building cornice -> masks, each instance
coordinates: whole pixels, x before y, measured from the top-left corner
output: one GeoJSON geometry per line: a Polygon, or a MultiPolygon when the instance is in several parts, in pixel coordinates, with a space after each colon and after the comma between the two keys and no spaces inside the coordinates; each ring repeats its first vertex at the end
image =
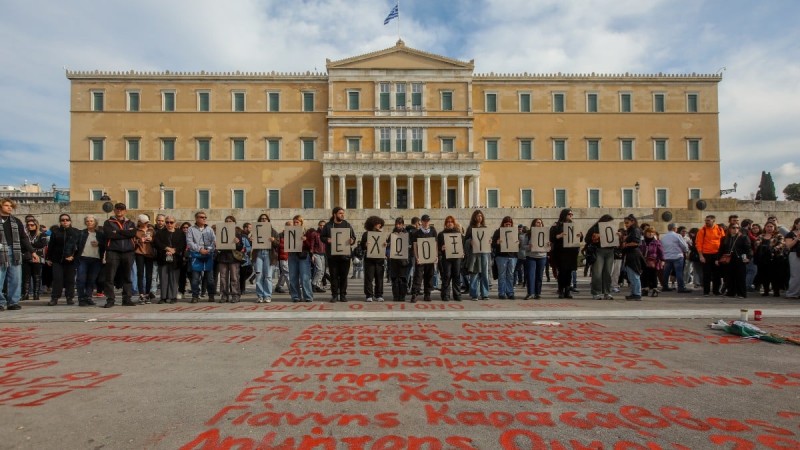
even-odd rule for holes
{"type": "Polygon", "coordinates": [[[219,81],[231,80],[242,81],[289,81],[296,80],[328,82],[328,77],[326,73],[309,71],[301,72],[247,72],[239,71],[217,72],[198,71],[194,72],[186,71],[138,71],[134,70],[124,71],[111,71],[91,70],[87,71],[73,70],[66,70],[66,77],[71,80],[130,80],[141,81],[145,80],[164,81],[192,81],[199,80],[206,81],[210,80],[219,81]]]}
{"type": "Polygon", "coordinates": [[[355,56],[349,57],[344,59],[333,61],[326,58],[326,66],[329,70],[343,67],[356,62],[367,60],[384,55],[395,53],[405,53],[419,56],[451,65],[455,66],[461,69],[474,70],[474,60],[467,61],[462,61],[412,48],[405,45],[404,41],[398,40],[395,46],[388,48],[355,56]]]}
{"type": "Polygon", "coordinates": [[[509,81],[522,82],[535,82],[539,81],[548,82],[564,80],[572,82],[577,81],[614,81],[635,82],[639,81],[651,83],[656,82],[692,81],[711,82],[719,82],[723,79],[721,74],[666,74],[661,72],[652,74],[612,73],[541,73],[500,73],[491,72],[474,74],[473,79],[477,82],[505,82],[509,81]]]}

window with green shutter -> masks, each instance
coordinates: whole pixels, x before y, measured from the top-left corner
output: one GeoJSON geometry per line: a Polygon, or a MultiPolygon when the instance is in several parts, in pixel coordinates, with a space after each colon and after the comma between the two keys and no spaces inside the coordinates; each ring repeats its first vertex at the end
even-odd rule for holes
{"type": "Polygon", "coordinates": [[[104,111],[104,92],[100,91],[92,91],[92,111],[96,111],[99,112],[104,111]]]}
{"type": "Polygon", "coordinates": [[[591,161],[595,161],[599,160],[599,140],[595,139],[588,139],[587,142],[587,159],[591,161]]]}
{"type": "Polygon", "coordinates": [[[379,83],[379,109],[382,111],[390,111],[390,83],[379,83]]]}
{"type": "Polygon", "coordinates": [[[553,99],[553,112],[565,112],[565,93],[553,93],[552,97],[553,99]]]}
{"type": "Polygon", "coordinates": [[[395,85],[396,93],[396,100],[395,104],[397,110],[402,110],[406,109],[406,85],[402,83],[398,83],[395,85]]]}
{"type": "Polygon", "coordinates": [[[621,160],[633,160],[633,140],[627,139],[622,139],[621,142],[621,160]]]}
{"type": "Polygon", "coordinates": [[[621,93],[620,96],[620,112],[631,112],[632,99],[630,93],[621,93]]]}
{"type": "Polygon", "coordinates": [[[658,93],[653,95],[653,111],[660,113],[665,112],[665,94],[658,93]]]}
{"type": "Polygon", "coordinates": [[[499,208],[499,191],[496,189],[487,189],[487,207],[492,208],[499,208]]]}
{"type": "Polygon", "coordinates": [[[656,207],[663,208],[668,206],[667,201],[668,203],[668,193],[667,189],[657,189],[656,192],[656,207]]]}
{"type": "Polygon", "coordinates": [[[347,148],[348,152],[360,152],[360,145],[361,139],[359,138],[347,138],[347,148]]]}
{"type": "Polygon", "coordinates": [[[140,96],[139,92],[128,92],[128,111],[133,112],[138,112],[140,108],[140,96]]]}
{"type": "Polygon", "coordinates": [[[486,140],[486,160],[498,160],[498,140],[486,140]]]}
{"type": "Polygon", "coordinates": [[[441,152],[444,153],[452,153],[454,150],[454,139],[452,138],[442,138],[441,141],[441,152]]]}
{"type": "Polygon", "coordinates": [[[348,91],[347,95],[348,97],[348,110],[356,111],[360,109],[360,92],[356,91],[348,91]]]}
{"type": "Polygon", "coordinates": [[[521,199],[520,206],[525,208],[529,208],[533,207],[533,193],[532,189],[521,189],[521,199]]]}
{"type": "Polygon", "coordinates": [[[306,139],[302,141],[302,160],[315,160],[314,149],[315,145],[315,141],[311,139],[306,139]]]}
{"type": "Polygon", "coordinates": [[[202,112],[206,112],[210,111],[210,92],[198,92],[197,96],[198,102],[198,111],[202,112]]]}
{"type": "Polygon", "coordinates": [[[555,207],[562,208],[567,208],[567,197],[565,189],[555,189],[554,193],[555,207]]]}
{"type": "Polygon", "coordinates": [[[444,111],[453,111],[453,93],[450,91],[442,91],[441,94],[441,109],[444,111]]]}
{"type": "Polygon", "coordinates": [[[244,190],[233,190],[232,197],[232,208],[239,209],[244,208],[245,199],[245,195],[244,190]]]}
{"type": "Polygon", "coordinates": [[[423,87],[422,83],[412,83],[412,110],[422,110],[422,87],[423,87]]]}
{"type": "Polygon", "coordinates": [[[90,201],[101,201],[101,197],[103,196],[103,191],[102,189],[99,189],[95,190],[90,190],[90,201]]]}
{"type": "Polygon", "coordinates": [[[267,208],[271,209],[275,209],[280,208],[280,190],[276,189],[269,189],[267,196],[267,208]]]}
{"type": "Polygon", "coordinates": [[[162,94],[162,111],[171,112],[175,111],[175,93],[171,91],[163,91],[162,94]]]}
{"type": "Polygon", "coordinates": [[[519,112],[531,112],[531,93],[519,93],[519,112]]]}
{"type": "Polygon", "coordinates": [[[694,113],[698,112],[698,94],[688,94],[687,97],[687,112],[694,113]]]}
{"type": "Polygon", "coordinates": [[[600,190],[598,189],[589,189],[588,196],[588,206],[591,208],[599,208],[600,206],[600,190]]]}
{"type": "Polygon", "coordinates": [[[245,112],[245,92],[233,92],[233,112],[245,112]]]}
{"type": "Polygon", "coordinates": [[[379,132],[380,136],[379,137],[379,148],[380,152],[389,152],[391,148],[391,128],[380,128],[379,132]]]}
{"type": "Polygon", "coordinates": [[[315,107],[315,98],[314,93],[310,92],[303,92],[303,112],[313,112],[315,107]]]}
{"type": "Polygon", "coordinates": [[[700,141],[696,139],[691,139],[687,141],[688,149],[688,159],[694,161],[700,160],[700,141]]]}
{"type": "Polygon", "coordinates": [[[267,149],[267,160],[280,160],[280,140],[276,139],[269,139],[267,142],[268,151],[267,149]]]}
{"type": "Polygon", "coordinates": [[[175,201],[174,190],[164,190],[163,195],[164,209],[175,209],[175,201]]]}
{"type": "Polygon", "coordinates": [[[553,142],[553,159],[557,161],[562,161],[566,160],[566,141],[562,139],[554,139],[553,142]]]}
{"type": "Polygon", "coordinates": [[[91,139],[90,143],[91,147],[91,160],[99,161],[104,159],[104,139],[98,139],[91,139]]]}
{"type": "Polygon", "coordinates": [[[520,149],[520,160],[532,160],[532,141],[528,139],[524,139],[519,141],[520,149]]]}
{"type": "Polygon", "coordinates": [[[206,161],[210,160],[210,139],[197,139],[197,159],[201,161],[206,161]]]}
{"type": "Polygon", "coordinates": [[[655,160],[660,161],[665,161],[667,158],[667,141],[662,139],[658,139],[654,141],[655,160]]]}
{"type": "Polygon", "coordinates": [[[407,146],[406,129],[401,127],[396,129],[396,141],[395,150],[398,152],[407,152],[407,146]]]}
{"type": "Polygon", "coordinates": [[[170,161],[175,160],[175,139],[162,139],[162,160],[166,161],[170,161]]]}
{"type": "Polygon", "coordinates": [[[486,101],[485,110],[487,112],[497,112],[497,93],[485,93],[485,103],[486,101]]]}
{"type": "Polygon", "coordinates": [[[198,201],[197,205],[198,209],[206,209],[210,208],[210,190],[197,190],[197,201],[198,201]]]}
{"type": "Polygon", "coordinates": [[[701,198],[701,190],[698,188],[690,188],[689,191],[689,199],[693,200],[697,200],[701,198]]]}
{"type": "Polygon", "coordinates": [[[139,208],[139,192],[136,190],[129,190],[126,195],[127,205],[126,205],[128,209],[134,210],[139,208]]]}
{"type": "Polygon", "coordinates": [[[131,161],[138,161],[140,158],[140,139],[126,139],[127,151],[127,159],[131,161]]]}
{"type": "Polygon", "coordinates": [[[312,189],[302,189],[302,201],[303,205],[302,205],[304,209],[312,209],[315,207],[314,190],[312,189]]]}
{"type": "Polygon", "coordinates": [[[232,143],[233,148],[232,151],[232,160],[245,160],[245,139],[234,139],[232,143]]]}
{"type": "Polygon", "coordinates": [[[622,192],[622,205],[620,205],[624,208],[632,208],[634,207],[633,200],[634,196],[634,192],[633,189],[623,189],[622,192]]]}
{"type": "Polygon", "coordinates": [[[587,95],[587,105],[586,103],[587,112],[593,113],[598,112],[598,95],[595,93],[590,93],[588,94],[587,95]]]}
{"type": "Polygon", "coordinates": [[[270,112],[280,112],[280,94],[277,92],[269,92],[268,95],[268,107],[270,112]]]}
{"type": "Polygon", "coordinates": [[[416,128],[411,128],[412,140],[412,152],[423,152],[423,142],[422,138],[423,134],[422,128],[414,127],[416,128]]]}

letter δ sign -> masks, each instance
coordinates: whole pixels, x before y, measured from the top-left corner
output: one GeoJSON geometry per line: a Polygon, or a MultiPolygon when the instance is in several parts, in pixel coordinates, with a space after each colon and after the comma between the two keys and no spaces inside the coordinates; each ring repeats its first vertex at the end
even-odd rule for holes
{"type": "Polygon", "coordinates": [[[486,228],[482,228],[478,229],[474,228],[472,230],[472,237],[471,242],[473,253],[491,253],[491,235],[486,228]]]}
{"type": "Polygon", "coordinates": [[[614,247],[618,246],[618,242],[619,238],[617,233],[616,228],[611,222],[598,223],[599,228],[600,242],[601,248],[614,247]]]}
{"type": "Polygon", "coordinates": [[[331,228],[331,240],[330,245],[331,251],[331,255],[348,256],[351,254],[350,234],[350,228],[331,228]]]}
{"type": "Polygon", "coordinates": [[[576,234],[575,227],[575,223],[564,223],[564,235],[563,242],[565,248],[571,248],[580,247],[580,241],[576,234]]]}
{"type": "Polygon", "coordinates": [[[302,245],[303,243],[302,238],[304,234],[304,230],[302,226],[287,226],[284,230],[284,248],[286,252],[291,253],[298,253],[302,252],[302,245]]]}
{"type": "Polygon", "coordinates": [[[385,258],[386,239],[386,235],[381,232],[371,231],[367,232],[366,247],[366,258],[380,259],[385,258]]]}
{"type": "Polygon", "coordinates": [[[455,259],[464,258],[464,254],[463,239],[460,233],[441,233],[444,238],[445,255],[446,259],[455,259]]]}
{"type": "Polygon", "coordinates": [[[519,248],[519,244],[518,231],[516,227],[500,227],[499,240],[500,252],[505,253],[514,253],[518,252],[519,248]]]}
{"type": "Polygon", "coordinates": [[[392,233],[390,236],[389,246],[390,244],[390,259],[398,259],[405,260],[409,258],[408,250],[409,246],[409,235],[406,233],[392,233]]]}
{"type": "Polygon", "coordinates": [[[251,235],[252,241],[252,249],[271,249],[271,234],[272,230],[270,222],[254,222],[251,235]]]}
{"type": "Polygon", "coordinates": [[[530,250],[532,252],[547,252],[549,249],[549,245],[548,228],[544,227],[531,227],[530,250]]]}
{"type": "Polygon", "coordinates": [[[437,258],[436,244],[436,238],[420,238],[416,240],[418,264],[430,264],[435,262],[437,258]]]}
{"type": "Polygon", "coordinates": [[[235,250],[236,242],[235,244],[236,234],[236,223],[222,223],[216,225],[216,248],[219,250],[235,250]]]}

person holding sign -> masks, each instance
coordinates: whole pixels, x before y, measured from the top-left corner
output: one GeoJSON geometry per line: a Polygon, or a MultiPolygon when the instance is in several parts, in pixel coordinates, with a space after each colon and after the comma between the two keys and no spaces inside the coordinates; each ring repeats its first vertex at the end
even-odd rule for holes
{"type": "Polygon", "coordinates": [[[411,264],[410,257],[411,252],[410,248],[408,231],[402,217],[395,218],[395,225],[389,237],[388,245],[389,259],[389,274],[392,284],[392,296],[394,302],[405,302],[408,289],[408,268],[411,264]]]}
{"type": "Polygon", "coordinates": [[[366,298],[366,302],[370,302],[375,301],[380,302],[384,301],[383,295],[387,240],[382,231],[385,222],[382,218],[375,216],[369,216],[365,223],[365,231],[363,234],[359,245],[363,252],[364,256],[364,291],[366,298]]]}
{"type": "Polygon", "coordinates": [[[416,265],[412,291],[411,302],[416,303],[416,299],[422,290],[423,296],[423,300],[427,302],[431,301],[432,282],[434,273],[434,265],[437,261],[436,241],[437,235],[435,228],[430,225],[430,216],[426,214],[421,217],[421,226],[410,236],[413,243],[414,257],[416,261],[416,265]]]}
{"type": "Polygon", "coordinates": [[[572,299],[571,290],[572,272],[577,270],[577,260],[579,251],[579,247],[570,247],[565,245],[567,242],[575,240],[574,229],[571,225],[573,214],[572,209],[566,208],[561,211],[558,221],[550,228],[551,258],[551,263],[557,270],[557,275],[559,298],[572,299]]]}
{"type": "Polygon", "coordinates": [[[269,214],[263,212],[258,218],[254,229],[252,241],[254,245],[252,253],[252,257],[254,269],[257,299],[257,303],[270,303],[273,290],[273,263],[277,262],[278,256],[278,234],[276,230],[271,227],[269,214]],[[264,235],[266,230],[270,231],[264,235]]]}
{"type": "Polygon", "coordinates": [[[642,233],[637,220],[633,213],[624,218],[624,222],[626,230],[622,245],[623,251],[624,263],[623,263],[631,289],[630,295],[626,296],[626,300],[641,301],[641,275],[645,262],[640,250],[640,246],[642,239],[642,233]]]}
{"type": "Polygon", "coordinates": [[[228,302],[235,303],[239,301],[241,295],[239,278],[240,272],[240,267],[242,260],[244,251],[244,244],[234,216],[226,216],[224,225],[218,229],[219,238],[217,240],[219,247],[224,249],[219,250],[217,257],[219,275],[220,277],[220,295],[219,303],[224,303],[228,302]]]}
{"type": "Polygon", "coordinates": [[[540,299],[542,288],[544,271],[546,266],[547,258],[547,252],[549,245],[547,230],[542,219],[537,218],[532,220],[529,231],[521,240],[520,244],[525,249],[527,266],[527,294],[525,299],[540,299]]]}
{"type": "Polygon", "coordinates": [[[352,227],[345,219],[345,210],[338,206],[333,209],[331,218],[324,227],[321,234],[322,241],[326,246],[326,254],[328,258],[328,268],[331,279],[331,303],[338,302],[347,302],[347,295],[348,277],[350,269],[351,247],[356,242],[355,233],[352,227]]]}
{"type": "Polygon", "coordinates": [[[614,264],[614,248],[617,244],[617,235],[612,216],[606,213],[588,230],[585,236],[587,264],[591,265],[592,274],[590,287],[592,298],[596,300],[613,300],[611,293],[612,272],[614,264]]]}
{"type": "Polygon", "coordinates": [[[314,238],[314,229],[303,232],[304,218],[300,215],[294,215],[291,228],[284,230],[284,241],[288,256],[289,284],[289,290],[291,299],[295,303],[300,301],[309,302],[313,302],[313,293],[311,279],[311,243],[314,238]]]}
{"type": "Polygon", "coordinates": [[[442,276],[442,282],[440,291],[442,301],[450,301],[450,291],[452,291],[452,299],[456,301],[461,301],[461,292],[459,284],[461,268],[461,263],[464,257],[464,252],[463,237],[456,225],[456,219],[452,216],[446,216],[444,223],[444,229],[437,237],[437,242],[439,250],[439,255],[440,273],[442,276]]]}
{"type": "Polygon", "coordinates": [[[491,237],[488,232],[485,222],[485,217],[481,210],[475,210],[471,216],[470,223],[465,234],[465,242],[467,250],[470,252],[466,262],[467,270],[470,274],[470,294],[471,300],[488,300],[489,290],[489,277],[490,243],[491,237]]]}
{"type": "Polygon", "coordinates": [[[492,237],[492,248],[498,268],[498,291],[499,299],[514,299],[514,274],[517,261],[517,252],[519,245],[518,232],[513,223],[513,219],[509,216],[505,216],[501,222],[501,227],[496,230],[492,237]]]}
{"type": "Polygon", "coordinates": [[[204,211],[199,211],[195,213],[195,223],[189,230],[187,234],[187,246],[189,254],[189,262],[192,273],[191,278],[191,282],[192,296],[191,303],[198,303],[200,294],[200,281],[205,277],[207,291],[209,295],[209,301],[213,302],[215,298],[215,286],[213,270],[214,266],[213,258],[216,247],[216,237],[214,231],[206,224],[207,216],[204,211]]]}

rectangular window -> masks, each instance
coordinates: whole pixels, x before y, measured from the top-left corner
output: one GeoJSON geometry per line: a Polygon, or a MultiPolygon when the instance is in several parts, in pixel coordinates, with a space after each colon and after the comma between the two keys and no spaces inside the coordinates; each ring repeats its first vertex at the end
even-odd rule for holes
{"type": "Polygon", "coordinates": [[[407,150],[406,129],[401,127],[396,129],[396,143],[395,148],[397,152],[406,152],[407,150]]]}
{"type": "Polygon", "coordinates": [[[423,83],[412,83],[412,110],[422,110],[422,91],[423,83]]]}
{"type": "Polygon", "coordinates": [[[565,93],[552,93],[552,102],[553,112],[565,112],[565,93]]]}
{"type": "Polygon", "coordinates": [[[348,110],[355,111],[360,109],[360,91],[347,91],[348,105],[348,110]]]}
{"type": "Polygon", "coordinates": [[[486,160],[498,160],[498,140],[486,140],[486,160]]]}
{"type": "Polygon", "coordinates": [[[104,139],[100,138],[94,138],[90,140],[90,146],[91,160],[99,161],[104,159],[104,139]]]}
{"type": "Polygon", "coordinates": [[[653,96],[653,111],[659,113],[665,112],[665,94],[661,93],[654,93],[653,96]]]}
{"type": "Polygon", "coordinates": [[[305,209],[313,209],[315,206],[315,193],[314,189],[302,189],[302,207],[305,209]]]}
{"type": "Polygon", "coordinates": [[[598,94],[594,93],[588,93],[586,97],[586,111],[592,113],[598,112],[598,94]]]}
{"type": "Polygon", "coordinates": [[[280,160],[280,139],[267,139],[267,160],[280,160]]]}
{"type": "Polygon", "coordinates": [[[523,139],[519,141],[520,150],[520,154],[519,156],[520,160],[533,160],[532,147],[532,141],[529,139],[523,139]]]}
{"type": "Polygon", "coordinates": [[[347,148],[348,152],[359,152],[360,150],[360,145],[361,139],[359,138],[347,138],[347,148]]]}
{"type": "Polygon", "coordinates": [[[656,189],[656,207],[661,208],[668,207],[668,190],[663,188],[658,188],[660,189],[656,189]]]}
{"type": "Polygon", "coordinates": [[[135,91],[128,91],[127,94],[127,111],[134,112],[138,112],[140,109],[140,93],[135,91]]]}
{"type": "Polygon", "coordinates": [[[175,209],[175,194],[174,190],[163,190],[163,199],[164,209],[175,209]]]}
{"type": "Polygon", "coordinates": [[[634,208],[634,203],[633,201],[634,197],[634,189],[622,189],[622,208],[634,208]]]}
{"type": "Polygon", "coordinates": [[[203,138],[201,139],[197,139],[197,159],[201,161],[206,161],[210,160],[210,153],[211,149],[210,147],[211,143],[210,139],[203,138]]]}
{"type": "Polygon", "coordinates": [[[492,208],[499,208],[499,193],[498,189],[487,189],[487,207],[492,208]]]}
{"type": "Polygon", "coordinates": [[[453,111],[453,91],[441,91],[441,109],[444,111],[453,111]]]}
{"type": "Polygon", "coordinates": [[[210,191],[204,189],[197,191],[197,209],[210,209],[210,191]]]}
{"type": "Polygon", "coordinates": [[[654,142],[654,159],[658,161],[663,161],[667,160],[667,141],[664,139],[656,139],[654,142]]]}
{"type": "Polygon", "coordinates": [[[197,91],[197,110],[201,112],[210,112],[210,96],[211,95],[209,91],[197,91]]]}
{"type": "Polygon", "coordinates": [[[238,189],[234,189],[232,192],[232,208],[239,209],[243,209],[245,202],[245,194],[244,190],[238,189]]]}
{"type": "Polygon", "coordinates": [[[92,189],[94,190],[90,190],[89,197],[90,201],[101,201],[101,197],[103,196],[103,190],[101,189],[92,189]]]}
{"type": "Polygon", "coordinates": [[[390,111],[390,95],[391,85],[388,83],[379,83],[379,109],[382,111],[390,111]]]}
{"type": "Polygon", "coordinates": [[[395,102],[397,110],[406,110],[406,85],[402,83],[398,83],[395,85],[396,93],[396,102],[395,102]]]}
{"type": "Polygon", "coordinates": [[[176,95],[174,91],[162,91],[162,111],[171,112],[175,111],[176,104],[175,101],[175,95],[176,95]]]}
{"type": "Polygon", "coordinates": [[[303,139],[302,142],[302,160],[315,160],[315,141],[312,139],[303,139]]]}
{"type": "Polygon", "coordinates": [[[521,189],[521,193],[520,206],[524,208],[533,208],[533,189],[521,189]]]}
{"type": "Polygon", "coordinates": [[[690,139],[687,141],[688,155],[688,160],[695,161],[700,160],[700,141],[696,139],[690,139]]]}
{"type": "Polygon", "coordinates": [[[562,161],[566,160],[566,141],[563,139],[553,139],[553,160],[562,161]]]}
{"type": "Polygon", "coordinates": [[[693,94],[687,94],[687,112],[694,113],[698,112],[698,94],[695,94],[691,93],[693,94]]]}
{"type": "Polygon", "coordinates": [[[391,148],[391,128],[380,128],[379,131],[380,136],[379,141],[379,148],[380,152],[389,152],[391,148]]]}
{"type": "Polygon", "coordinates": [[[620,93],[620,112],[628,113],[632,111],[632,95],[629,93],[620,93]]]}
{"type": "Polygon", "coordinates": [[[567,200],[566,189],[554,189],[554,195],[555,207],[560,208],[567,208],[567,200]]]}
{"type": "Polygon", "coordinates": [[[126,152],[127,160],[136,161],[140,160],[140,139],[136,138],[126,139],[126,152]]]}
{"type": "Polygon", "coordinates": [[[266,205],[268,209],[275,209],[280,208],[280,190],[276,189],[268,189],[267,192],[267,205],[266,205]]]}
{"type": "Polygon", "coordinates": [[[599,160],[599,150],[600,141],[597,139],[587,139],[587,160],[594,161],[599,160]]]}
{"type": "Polygon", "coordinates": [[[92,98],[91,107],[92,111],[100,112],[104,111],[104,91],[92,91],[92,95],[91,100],[92,98]]]}
{"type": "Polygon", "coordinates": [[[633,140],[631,139],[622,139],[620,142],[621,155],[620,159],[626,161],[633,160],[633,155],[634,151],[633,140]]]}
{"type": "Polygon", "coordinates": [[[485,93],[485,112],[497,112],[497,93],[485,93]]]}
{"type": "Polygon", "coordinates": [[[134,210],[139,208],[139,194],[138,190],[126,190],[126,205],[129,210],[134,210]]]}
{"type": "Polygon", "coordinates": [[[175,138],[169,138],[167,139],[161,139],[161,147],[162,153],[161,151],[162,160],[166,161],[170,161],[175,160],[175,138]]]}
{"type": "Polygon", "coordinates": [[[601,207],[600,198],[600,189],[588,189],[588,207],[593,208],[597,208],[601,207]]]}
{"type": "Polygon", "coordinates": [[[697,200],[701,198],[701,189],[697,188],[690,188],[689,191],[689,199],[692,200],[697,200]]]}
{"type": "Polygon", "coordinates": [[[303,104],[303,112],[313,112],[315,107],[315,96],[313,92],[305,92],[302,94],[303,104]]]}
{"type": "Polygon", "coordinates": [[[268,92],[268,112],[280,112],[280,96],[279,92],[268,92]]]}
{"type": "Polygon", "coordinates": [[[441,138],[441,152],[444,153],[450,153],[454,152],[454,138],[441,138]]]}
{"type": "Polygon", "coordinates": [[[245,160],[245,139],[232,139],[232,160],[245,160]]]}
{"type": "Polygon", "coordinates": [[[411,151],[414,152],[423,152],[423,132],[422,128],[416,127],[411,129],[412,138],[411,142],[412,146],[411,151]]]}
{"type": "Polygon", "coordinates": [[[232,111],[237,112],[245,112],[245,92],[232,92],[232,111]]]}
{"type": "Polygon", "coordinates": [[[519,93],[519,112],[531,112],[531,93],[519,93]]]}

